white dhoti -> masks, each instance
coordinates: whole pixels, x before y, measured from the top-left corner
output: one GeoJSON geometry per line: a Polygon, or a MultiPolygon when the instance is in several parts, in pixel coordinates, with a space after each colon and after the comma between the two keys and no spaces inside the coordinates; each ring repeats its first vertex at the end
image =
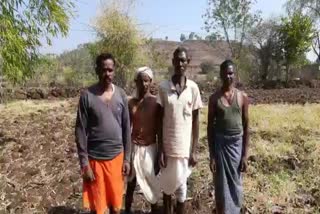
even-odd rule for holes
{"type": "Polygon", "coordinates": [[[167,157],[167,164],[166,168],[161,168],[159,177],[160,185],[161,188],[166,195],[170,195],[174,193],[176,194],[176,197],[178,201],[182,203],[186,200],[187,192],[187,180],[190,175],[192,170],[189,166],[189,159],[185,158],[167,157]]]}
{"type": "Polygon", "coordinates": [[[132,174],[128,180],[132,180],[135,176],[139,185],[147,201],[154,205],[159,199],[161,195],[161,192],[158,178],[155,174],[154,166],[155,166],[157,150],[157,144],[153,144],[148,146],[144,146],[134,145],[132,150],[132,161],[133,165],[132,174]]]}

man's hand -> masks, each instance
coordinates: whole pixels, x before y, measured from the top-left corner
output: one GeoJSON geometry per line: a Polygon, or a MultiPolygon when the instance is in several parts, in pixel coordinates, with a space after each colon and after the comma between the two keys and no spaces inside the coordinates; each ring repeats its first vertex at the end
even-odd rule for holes
{"type": "Polygon", "coordinates": [[[242,172],[246,172],[247,170],[248,165],[247,164],[247,158],[246,157],[242,157],[240,164],[240,168],[241,166],[240,171],[242,172]]]}
{"type": "Polygon", "coordinates": [[[189,166],[194,167],[197,163],[196,157],[194,153],[191,153],[189,159],[189,166]]]}
{"type": "Polygon", "coordinates": [[[216,171],[216,166],[214,158],[210,158],[210,169],[212,173],[215,173],[216,171]]]}
{"type": "Polygon", "coordinates": [[[83,180],[88,182],[92,182],[96,179],[95,178],[94,174],[90,166],[88,166],[83,170],[82,174],[83,180]]]}
{"type": "Polygon", "coordinates": [[[123,164],[122,171],[123,175],[125,176],[129,176],[130,174],[130,163],[129,162],[125,160],[123,164]]]}
{"type": "Polygon", "coordinates": [[[167,158],[164,152],[162,151],[161,150],[159,160],[159,164],[161,168],[166,168],[167,164],[167,158]]]}

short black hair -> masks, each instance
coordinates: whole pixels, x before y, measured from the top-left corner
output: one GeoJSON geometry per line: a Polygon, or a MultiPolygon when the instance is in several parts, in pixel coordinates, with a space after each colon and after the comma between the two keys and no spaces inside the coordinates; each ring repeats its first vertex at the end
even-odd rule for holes
{"type": "Polygon", "coordinates": [[[220,76],[221,78],[223,73],[231,64],[233,67],[234,64],[232,60],[225,60],[224,62],[220,64],[220,76]]]}
{"type": "Polygon", "coordinates": [[[176,48],[173,54],[173,58],[177,57],[179,53],[185,52],[187,56],[188,59],[189,57],[189,56],[187,48],[183,47],[184,46],[180,46],[176,48]]]}
{"type": "Polygon", "coordinates": [[[116,64],[115,59],[112,54],[108,53],[103,53],[99,55],[96,58],[95,67],[97,68],[101,66],[103,61],[107,60],[109,59],[113,61],[114,65],[116,64]]]}

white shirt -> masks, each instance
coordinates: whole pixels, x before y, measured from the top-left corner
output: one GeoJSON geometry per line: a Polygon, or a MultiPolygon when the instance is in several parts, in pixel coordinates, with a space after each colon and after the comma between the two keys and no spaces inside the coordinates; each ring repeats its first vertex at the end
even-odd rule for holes
{"type": "Polygon", "coordinates": [[[191,80],[186,79],[186,84],[185,88],[179,96],[176,91],[176,89],[171,80],[166,80],[161,82],[157,98],[157,102],[164,108],[163,129],[163,139],[164,151],[167,156],[174,157],[188,158],[190,154],[191,141],[192,129],[192,111],[202,108],[202,103],[199,89],[196,83],[191,80]]]}

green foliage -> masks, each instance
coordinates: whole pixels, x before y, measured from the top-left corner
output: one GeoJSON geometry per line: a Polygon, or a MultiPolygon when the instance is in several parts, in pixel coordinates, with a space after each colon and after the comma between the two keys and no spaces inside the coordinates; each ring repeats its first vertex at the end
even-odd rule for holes
{"type": "Polygon", "coordinates": [[[320,13],[320,4],[319,0],[288,0],[286,4],[286,8],[288,13],[290,14],[297,13],[295,12],[301,13],[311,18],[314,24],[314,26],[317,30],[317,32],[315,32],[312,47],[314,52],[317,56],[317,60],[320,64],[320,13]]]}
{"type": "Polygon", "coordinates": [[[145,64],[145,55],[141,49],[144,42],[143,38],[139,33],[137,26],[129,16],[125,14],[118,8],[114,5],[106,7],[102,13],[96,19],[95,27],[97,32],[100,40],[93,49],[95,57],[98,53],[105,52],[109,52],[113,54],[116,58],[117,67],[116,70],[116,83],[122,87],[125,87],[128,80],[132,77],[132,73],[136,68],[142,64],[145,64]]]}
{"type": "Polygon", "coordinates": [[[205,37],[205,40],[210,42],[212,45],[215,41],[220,40],[222,39],[220,35],[216,33],[212,33],[208,35],[205,37]]]}
{"type": "Polygon", "coordinates": [[[67,52],[59,56],[52,55],[48,55],[40,57],[37,64],[34,68],[34,73],[32,77],[26,80],[25,85],[27,86],[42,87],[46,87],[58,85],[77,87],[84,87],[89,85],[93,83],[96,79],[95,75],[92,71],[93,69],[85,71],[81,71],[86,67],[82,68],[78,68],[77,66],[72,65],[73,61],[75,65],[79,60],[75,59],[70,63],[65,63],[69,60],[69,57],[73,55],[79,49],[77,49],[70,52],[74,53],[69,56],[67,52]]]}
{"type": "Polygon", "coordinates": [[[279,39],[279,35],[278,30],[280,25],[277,19],[268,19],[270,20],[265,20],[258,23],[257,27],[249,31],[248,37],[248,41],[252,44],[251,51],[254,55],[258,61],[259,68],[257,69],[259,72],[259,77],[255,76],[256,80],[260,80],[264,81],[269,78],[273,79],[271,74],[272,70],[272,65],[276,63],[280,63],[281,56],[278,56],[278,51],[281,50],[279,39]]]}
{"type": "Polygon", "coordinates": [[[125,88],[133,76],[134,71],[139,67],[144,66],[150,66],[153,70],[158,69],[163,69],[166,65],[166,58],[164,54],[159,52],[155,47],[152,39],[147,39],[142,36],[139,29],[133,19],[126,13],[124,11],[122,3],[127,6],[131,6],[133,2],[132,0],[130,4],[120,1],[114,1],[105,8],[101,14],[96,18],[95,27],[99,37],[99,41],[94,44],[89,44],[87,47],[92,57],[94,57],[103,52],[108,52],[113,54],[116,59],[116,68],[115,83],[124,88],[125,88]]]}
{"type": "Polygon", "coordinates": [[[69,51],[65,52],[58,56],[59,63],[60,61],[63,66],[68,66],[79,73],[83,74],[88,73],[94,74],[94,60],[90,54],[92,43],[86,43],[88,44],[83,44],[78,46],[76,49],[69,51]]]}
{"type": "Polygon", "coordinates": [[[72,14],[73,5],[72,0],[67,0],[63,1],[59,0],[44,1],[40,0],[2,0],[0,3],[0,55],[2,59],[2,70],[7,79],[15,83],[20,82],[31,76],[34,66],[38,59],[38,48],[44,43],[40,40],[44,38],[47,44],[51,45],[51,38],[59,35],[60,34],[64,36],[67,34],[69,21],[72,14]]]}
{"type": "Polygon", "coordinates": [[[250,51],[248,48],[244,48],[243,52],[239,59],[236,62],[235,60],[237,67],[237,72],[238,80],[242,83],[248,83],[253,82],[256,78],[257,80],[256,76],[258,73],[259,65],[254,57],[253,58],[250,51]]]}
{"type": "Polygon", "coordinates": [[[279,30],[280,36],[281,48],[283,56],[285,61],[286,69],[286,80],[288,80],[290,70],[292,66],[298,66],[304,63],[300,61],[311,46],[314,33],[314,30],[311,18],[307,16],[305,16],[300,13],[295,13],[294,15],[288,18],[283,18],[281,26],[279,30]]]}
{"type": "Polygon", "coordinates": [[[60,63],[63,68],[62,72],[62,76],[60,84],[76,86],[80,86],[81,87],[90,85],[96,81],[96,75],[94,69],[94,60],[90,53],[90,49],[93,45],[93,43],[83,44],[78,46],[77,49],[71,51],[65,52],[57,57],[58,62],[60,63]]]}
{"type": "Polygon", "coordinates": [[[62,67],[59,63],[57,59],[57,56],[53,55],[46,55],[40,57],[36,65],[34,66],[33,71],[33,75],[25,81],[25,85],[28,86],[36,86],[34,87],[41,86],[49,86],[51,82],[51,81],[55,80],[56,81],[58,79],[57,76],[58,73],[61,73],[62,69],[62,67]]]}
{"type": "Polygon", "coordinates": [[[215,33],[212,35],[223,35],[227,42],[228,42],[232,57],[236,59],[240,57],[243,45],[243,43],[247,33],[254,25],[260,18],[259,13],[252,14],[250,10],[255,2],[254,0],[209,0],[207,10],[204,16],[205,20],[205,28],[208,32],[215,33]]]}

